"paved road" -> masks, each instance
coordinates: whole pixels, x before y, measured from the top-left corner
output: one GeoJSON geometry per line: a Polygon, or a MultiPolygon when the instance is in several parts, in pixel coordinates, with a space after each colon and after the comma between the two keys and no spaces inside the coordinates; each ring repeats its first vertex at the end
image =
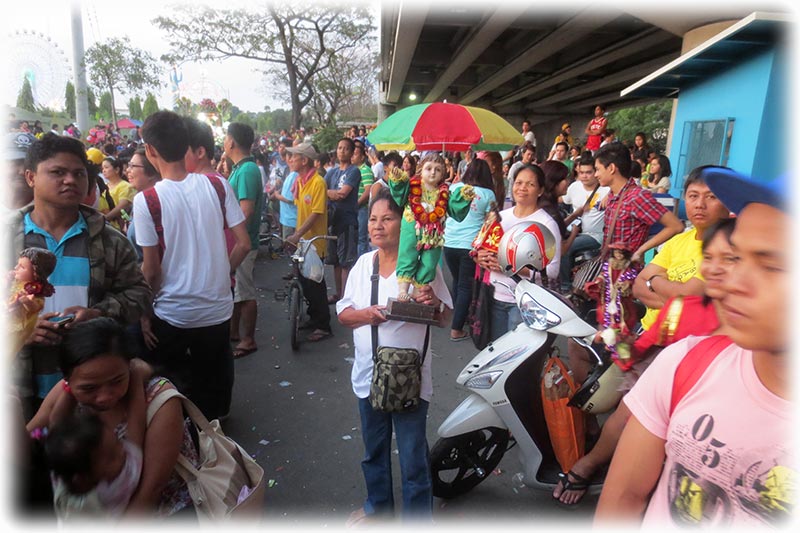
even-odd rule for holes
{"type": "MultiPolygon", "coordinates": [[[[290,349],[283,275],[289,271],[288,259],[270,259],[263,252],[256,265],[259,311],[257,335],[258,351],[236,361],[236,379],[231,416],[223,424],[224,430],[250,452],[264,468],[269,485],[266,491],[265,519],[287,525],[302,523],[314,526],[341,527],[349,514],[363,503],[365,489],[360,467],[363,452],[356,401],[349,384],[353,353],[351,332],[333,320],[334,336],[318,343],[303,343],[296,354],[290,349]]],[[[564,509],[555,504],[549,494],[518,486],[513,476],[521,470],[513,449],[489,478],[468,494],[456,500],[434,500],[434,517],[437,523],[474,524],[476,520],[511,521],[517,525],[589,526],[597,497],[587,496],[576,508],[564,509]]],[[[455,387],[455,377],[476,352],[469,342],[455,343],[448,341],[448,330],[434,328],[432,335],[434,397],[429,411],[428,438],[430,447],[436,442],[436,428],[465,395],[455,387]]],[[[395,499],[400,507],[399,465],[395,459],[395,499]]],[[[330,267],[326,267],[327,286],[332,287],[330,267]]]]}

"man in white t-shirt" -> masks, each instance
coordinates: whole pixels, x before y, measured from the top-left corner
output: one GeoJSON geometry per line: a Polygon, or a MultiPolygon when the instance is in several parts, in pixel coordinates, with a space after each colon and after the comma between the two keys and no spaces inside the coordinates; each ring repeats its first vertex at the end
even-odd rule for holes
{"type": "Polygon", "coordinates": [[[573,207],[573,211],[565,220],[565,224],[571,225],[571,232],[568,238],[562,244],[563,253],[560,268],[561,292],[568,292],[571,287],[572,270],[574,266],[575,258],[580,254],[588,251],[599,250],[603,242],[604,212],[600,207],[602,200],[610,192],[610,187],[599,187],[599,181],[595,175],[594,158],[590,155],[585,155],[578,162],[578,179],[569,186],[562,202],[573,207]],[[589,194],[594,196],[589,200],[589,194]],[[584,206],[589,210],[584,212],[584,206]]]}
{"type": "Polygon", "coordinates": [[[522,133],[525,143],[530,143],[534,148],[534,153],[536,146],[536,139],[534,134],[531,128],[531,123],[528,119],[522,121],[522,133]]]}
{"type": "Polygon", "coordinates": [[[383,160],[384,155],[382,151],[376,151],[374,147],[368,149],[367,153],[371,167],[375,182],[384,179],[385,171],[383,160]]]}
{"type": "Polygon", "coordinates": [[[142,129],[147,157],[163,178],[152,190],[139,193],[134,197],[134,217],[137,242],[143,249],[142,270],[154,293],[152,326],[143,330],[146,344],[150,351],[144,359],[164,370],[165,375],[176,381],[182,392],[194,402],[209,419],[223,417],[229,413],[234,374],[229,324],[233,308],[230,277],[249,251],[250,243],[242,210],[229,182],[214,176],[187,173],[184,159],[189,147],[189,134],[181,116],[169,111],[161,111],[148,116],[142,129]],[[227,253],[224,230],[225,223],[231,229],[236,241],[230,254],[227,253]]]}
{"type": "Polygon", "coordinates": [[[798,452],[793,437],[796,427],[788,316],[792,285],[789,237],[791,224],[788,175],[771,182],[754,182],[727,168],[711,167],[700,174],[711,190],[738,218],[731,240],[735,262],[721,289],[725,294],[717,307],[723,334],[694,350],[702,338],[691,337],[664,348],[623,400],[632,413],[619,440],[596,511],[596,521],[620,527],[622,522],[639,522],[642,529],[673,527],[744,530],[786,526],[796,518],[796,481],[798,477],[798,452]],[[689,382],[684,372],[698,377],[689,382]]]}
{"type": "Polygon", "coordinates": [[[514,179],[518,171],[525,165],[534,163],[535,155],[535,147],[533,144],[526,142],[521,149],[521,160],[514,163],[509,169],[507,177],[507,196],[510,197],[513,186],[514,179]]]}

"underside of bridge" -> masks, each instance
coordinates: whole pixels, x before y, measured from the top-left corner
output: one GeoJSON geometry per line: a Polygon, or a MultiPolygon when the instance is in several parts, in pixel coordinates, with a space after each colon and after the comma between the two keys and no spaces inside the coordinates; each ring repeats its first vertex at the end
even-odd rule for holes
{"type": "Polygon", "coordinates": [[[565,3],[556,10],[539,2],[504,2],[504,6],[450,2],[385,4],[381,11],[381,64],[380,85],[383,116],[403,106],[424,102],[446,101],[490,109],[516,123],[523,118],[529,118],[535,126],[575,117],[591,118],[594,105],[605,103],[608,110],[654,101],[640,96],[620,96],[622,90],[678,57],[685,49],[684,36],[690,31],[713,23],[738,20],[758,8],[752,5],[715,6],[696,13],[673,9],[638,8],[639,2],[623,7],[588,7],[565,3]]]}

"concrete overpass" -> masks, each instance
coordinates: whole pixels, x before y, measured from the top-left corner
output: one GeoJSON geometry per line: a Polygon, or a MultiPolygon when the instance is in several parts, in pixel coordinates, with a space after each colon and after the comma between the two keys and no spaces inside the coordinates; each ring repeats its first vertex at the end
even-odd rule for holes
{"type": "Polygon", "coordinates": [[[380,18],[381,30],[380,119],[407,105],[444,100],[491,109],[518,126],[524,118],[531,120],[539,145],[540,157],[565,120],[573,124],[573,135],[581,137],[595,105],[603,102],[609,111],[658,100],[651,97],[620,94],[622,90],[675,59],[695,43],[707,38],[758,8],[754,5],[713,5],[702,12],[687,11],[686,6],[660,9],[640,3],[578,5],[563,2],[557,10],[550,5],[519,0],[514,2],[470,4],[462,2],[410,3],[402,1],[382,6],[380,18]]]}

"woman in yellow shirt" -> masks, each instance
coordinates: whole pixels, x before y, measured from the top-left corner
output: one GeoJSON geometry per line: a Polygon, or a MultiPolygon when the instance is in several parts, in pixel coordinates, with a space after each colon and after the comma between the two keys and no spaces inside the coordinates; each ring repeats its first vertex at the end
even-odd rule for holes
{"type": "Polygon", "coordinates": [[[120,160],[112,157],[107,157],[102,164],[102,172],[104,177],[108,183],[109,190],[116,206],[108,212],[104,214],[105,218],[118,229],[122,229],[126,222],[122,216],[123,209],[128,215],[131,211],[133,198],[137,192],[135,188],[123,178],[123,165],[120,160]]]}

